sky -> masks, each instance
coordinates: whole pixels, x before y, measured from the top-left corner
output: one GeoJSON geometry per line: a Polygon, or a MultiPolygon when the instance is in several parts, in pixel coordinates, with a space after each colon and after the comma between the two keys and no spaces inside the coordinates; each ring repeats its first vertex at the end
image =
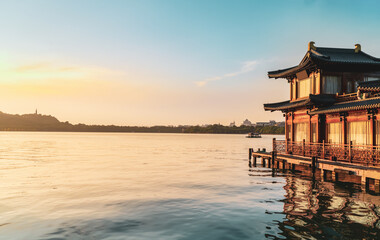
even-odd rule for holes
{"type": "Polygon", "coordinates": [[[245,1],[203,0],[55,0],[0,0],[0,111],[15,114],[34,113],[36,108],[40,114],[52,115],[63,121],[74,123],[150,126],[155,125],[188,125],[218,123],[226,125],[234,121],[238,125],[247,118],[252,122],[274,120],[283,121],[282,113],[263,111],[263,104],[289,100],[289,86],[285,79],[268,79],[267,72],[297,65],[306,52],[308,41],[314,41],[317,47],[330,47],[353,48],[356,43],[360,43],[364,52],[380,58],[380,1],[288,0],[245,1]]]}

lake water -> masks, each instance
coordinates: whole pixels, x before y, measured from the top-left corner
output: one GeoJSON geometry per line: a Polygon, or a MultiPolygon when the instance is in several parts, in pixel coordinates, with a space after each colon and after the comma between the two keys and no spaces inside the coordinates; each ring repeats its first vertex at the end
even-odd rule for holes
{"type": "MultiPolygon", "coordinates": [[[[0,239],[192,239],[333,239],[380,239],[380,197],[365,193],[357,186],[344,186],[326,182],[319,183],[287,173],[273,173],[270,169],[260,167],[252,168],[248,166],[248,147],[265,147],[270,150],[273,136],[265,136],[261,139],[248,139],[241,135],[206,135],[122,133],[49,133],[27,132],[0,132],[0,239]]],[[[283,140],[283,136],[276,137],[283,140]]]]}

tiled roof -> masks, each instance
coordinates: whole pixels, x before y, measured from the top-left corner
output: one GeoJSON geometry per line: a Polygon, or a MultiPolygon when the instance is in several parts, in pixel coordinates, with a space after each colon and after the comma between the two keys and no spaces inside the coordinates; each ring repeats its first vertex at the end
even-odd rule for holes
{"type": "Polygon", "coordinates": [[[276,103],[272,103],[264,104],[264,109],[267,111],[285,111],[285,110],[297,108],[306,106],[310,101],[309,99],[304,99],[306,100],[295,101],[291,102],[290,100],[276,103]]]}
{"type": "Polygon", "coordinates": [[[344,63],[367,64],[380,64],[380,59],[376,58],[365,53],[361,51],[360,51],[356,53],[354,49],[331,48],[327,48],[317,47],[316,50],[311,50],[311,57],[314,59],[319,59],[326,62],[333,63],[344,63]]]}
{"type": "Polygon", "coordinates": [[[353,101],[338,103],[332,105],[327,107],[319,108],[320,109],[310,111],[310,114],[314,115],[315,114],[320,114],[333,113],[345,111],[364,110],[364,109],[379,108],[380,106],[380,97],[376,97],[376,98],[365,99],[353,101]]]}
{"type": "Polygon", "coordinates": [[[298,72],[311,68],[318,68],[330,70],[343,71],[349,72],[354,71],[364,72],[365,71],[380,71],[380,59],[369,55],[364,52],[360,51],[356,52],[354,49],[332,48],[317,47],[308,51],[299,65],[289,68],[273,71],[268,71],[268,78],[285,78],[290,77],[294,75],[298,72]]]}
{"type": "Polygon", "coordinates": [[[380,80],[375,80],[377,81],[373,81],[359,82],[358,85],[358,90],[359,90],[364,93],[367,92],[380,92],[380,80]]]}
{"type": "Polygon", "coordinates": [[[267,111],[284,111],[282,112],[288,111],[294,109],[306,107],[311,106],[323,106],[330,105],[336,102],[335,95],[326,94],[314,95],[310,94],[308,98],[300,100],[293,101],[289,101],[291,100],[275,103],[264,104],[264,109],[267,111]]]}

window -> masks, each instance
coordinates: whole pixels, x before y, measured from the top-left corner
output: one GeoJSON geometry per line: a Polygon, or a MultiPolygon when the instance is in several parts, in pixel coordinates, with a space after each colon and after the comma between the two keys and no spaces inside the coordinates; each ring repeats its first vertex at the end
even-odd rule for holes
{"type": "Polygon", "coordinates": [[[325,76],[324,78],[323,76],[322,87],[322,92],[326,94],[333,94],[340,93],[341,91],[341,78],[338,76],[325,76]]]}
{"type": "Polygon", "coordinates": [[[353,93],[357,92],[358,81],[354,80],[350,80],[352,81],[348,81],[346,87],[346,93],[353,93]]]}
{"type": "Polygon", "coordinates": [[[316,77],[313,75],[311,79],[310,77],[311,81],[312,88],[311,90],[311,94],[316,94],[317,92],[317,84],[316,77]]]}
{"type": "Polygon", "coordinates": [[[311,123],[311,142],[315,143],[316,141],[317,143],[317,123],[311,123]]]}
{"type": "Polygon", "coordinates": [[[296,93],[297,93],[296,90],[296,85],[297,85],[295,80],[292,84],[292,99],[296,99],[297,98],[296,93]]]}
{"type": "Polygon", "coordinates": [[[308,142],[309,140],[309,134],[308,127],[308,123],[297,123],[295,124],[294,125],[294,141],[299,142],[303,141],[304,140],[308,142]]]}
{"type": "Polygon", "coordinates": [[[376,145],[379,146],[380,146],[380,122],[378,119],[376,122],[376,128],[375,126],[376,130],[376,145]]]}
{"type": "Polygon", "coordinates": [[[348,142],[351,141],[353,145],[366,145],[371,144],[371,140],[370,123],[369,121],[359,121],[357,122],[347,122],[347,137],[348,142]]]}
{"type": "Polygon", "coordinates": [[[304,97],[308,97],[310,93],[310,79],[308,78],[303,80],[298,81],[297,92],[297,97],[300,98],[304,97]]]}
{"type": "Polygon", "coordinates": [[[341,122],[336,122],[338,123],[330,123],[326,124],[327,130],[327,139],[328,143],[334,143],[338,144],[342,143],[342,127],[341,122]]]}

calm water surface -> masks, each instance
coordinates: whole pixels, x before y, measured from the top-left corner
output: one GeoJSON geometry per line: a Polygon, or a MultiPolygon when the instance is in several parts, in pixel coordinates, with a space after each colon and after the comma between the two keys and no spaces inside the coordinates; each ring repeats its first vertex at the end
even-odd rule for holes
{"type": "Polygon", "coordinates": [[[265,136],[261,139],[248,139],[241,135],[197,135],[163,134],[47,133],[1,132],[0,140],[0,239],[190,239],[380,239],[380,197],[365,193],[358,187],[315,182],[287,173],[273,173],[270,169],[260,167],[252,168],[247,165],[248,147],[267,147],[270,151],[272,136],[265,136]]]}

